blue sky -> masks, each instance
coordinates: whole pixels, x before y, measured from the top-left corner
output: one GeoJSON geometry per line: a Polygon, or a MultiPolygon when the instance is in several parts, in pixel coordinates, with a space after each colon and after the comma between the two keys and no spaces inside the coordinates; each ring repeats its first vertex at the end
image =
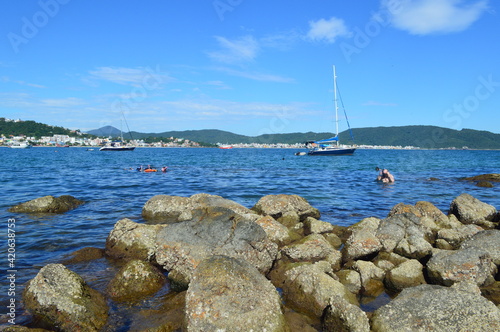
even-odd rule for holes
{"type": "MultiPolygon", "coordinates": [[[[263,1],[259,0],[161,0],[140,1],[29,0],[4,2],[0,14],[0,117],[31,120],[74,129],[88,130],[110,125],[120,128],[123,113],[131,130],[143,132],[160,132],[174,130],[218,129],[253,136],[265,133],[317,132],[334,131],[332,65],[336,66],[340,93],[352,127],[431,125],[456,129],[469,128],[500,133],[500,15],[498,3],[491,0],[380,0],[376,1],[288,0],[263,1]]],[[[346,130],[346,120],[341,116],[340,130],[346,130]]]]}

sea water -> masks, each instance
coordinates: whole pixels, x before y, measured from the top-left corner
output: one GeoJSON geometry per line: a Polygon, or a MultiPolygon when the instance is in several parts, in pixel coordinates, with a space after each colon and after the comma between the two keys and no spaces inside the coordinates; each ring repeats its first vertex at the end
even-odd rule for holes
{"type": "MultiPolygon", "coordinates": [[[[2,241],[0,245],[0,267],[2,292],[0,296],[2,309],[8,304],[8,280],[3,276],[9,268],[8,255],[8,222],[15,219],[15,239],[16,299],[20,301],[23,285],[46,264],[60,261],[75,250],[90,246],[104,248],[106,238],[118,220],[126,217],[142,223],[141,210],[148,199],[159,194],[187,197],[199,193],[218,195],[251,208],[263,196],[273,194],[295,194],[306,198],[321,214],[321,220],[337,225],[348,226],[370,216],[385,218],[393,206],[399,203],[414,204],[418,201],[429,201],[446,213],[452,200],[462,193],[467,193],[500,209],[499,188],[480,188],[459,178],[500,171],[500,151],[448,150],[358,150],[351,156],[294,156],[298,150],[283,149],[149,148],[138,148],[134,151],[90,151],[84,148],[36,148],[18,149],[0,148],[0,186],[3,195],[0,201],[0,232],[2,241]],[[8,213],[7,209],[13,205],[47,195],[70,195],[87,202],[73,211],[56,215],[33,215],[8,213]],[[374,181],[377,175],[375,167],[388,168],[397,180],[394,184],[381,184],[374,181]],[[169,167],[167,172],[146,173],[135,170],[141,166],[151,165],[159,170],[164,166],[169,167]]],[[[92,287],[103,290],[107,277],[106,266],[74,267],[92,287]]]]}

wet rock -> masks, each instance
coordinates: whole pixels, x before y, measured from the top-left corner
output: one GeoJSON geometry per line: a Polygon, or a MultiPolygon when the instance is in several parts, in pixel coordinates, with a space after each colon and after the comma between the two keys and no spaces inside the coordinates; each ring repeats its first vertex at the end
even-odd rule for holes
{"type": "Polygon", "coordinates": [[[79,275],[69,270],[61,264],[48,264],[42,268],[36,276],[31,280],[28,283],[23,294],[23,299],[26,309],[45,324],[62,331],[98,331],[106,322],[108,315],[108,309],[105,298],[99,293],[89,287],[79,275]]]}
{"type": "Polygon", "coordinates": [[[140,311],[131,318],[132,321],[129,332],[165,332],[184,331],[185,312],[185,303],[186,291],[179,293],[170,293],[166,295],[161,306],[156,309],[145,309],[140,311]]]}
{"type": "Polygon", "coordinates": [[[483,181],[500,182],[500,174],[497,174],[493,173],[491,174],[484,174],[471,177],[468,177],[462,178],[463,180],[472,181],[483,181]]]}
{"type": "Polygon", "coordinates": [[[477,187],[488,188],[493,188],[494,186],[491,182],[485,181],[478,181],[476,184],[477,187]]]}
{"type": "Polygon", "coordinates": [[[336,296],[329,299],[329,304],[325,310],[323,318],[322,327],[324,332],[350,331],[351,332],[370,332],[370,327],[369,320],[365,312],[362,311],[360,307],[352,304],[340,297],[336,296]]]}
{"type": "Polygon", "coordinates": [[[359,273],[361,281],[363,295],[371,297],[375,297],[381,294],[384,290],[383,279],[384,281],[385,271],[379,268],[372,262],[368,261],[359,260],[353,263],[351,268],[359,273]]]}
{"type": "Polygon", "coordinates": [[[329,255],[333,254],[336,250],[326,241],[324,237],[319,234],[312,234],[304,238],[299,241],[282,248],[281,252],[283,256],[287,257],[290,261],[295,262],[314,262],[326,259],[329,255]]]}
{"type": "Polygon", "coordinates": [[[186,312],[187,330],[194,331],[284,331],[286,327],[284,316],[281,310],[281,300],[275,288],[257,269],[246,261],[224,256],[214,256],[201,262],[193,273],[186,297],[186,312]]]}
{"type": "Polygon", "coordinates": [[[452,214],[456,216],[458,220],[464,224],[474,224],[482,226],[486,225],[491,228],[491,224],[489,223],[495,220],[497,213],[496,208],[486,203],[480,201],[472,196],[468,194],[464,193],[459,196],[453,200],[450,206],[449,214],[452,214]]]}
{"type": "Polygon", "coordinates": [[[388,217],[391,217],[398,214],[403,214],[408,213],[413,214],[418,217],[422,217],[421,213],[415,206],[407,204],[401,203],[396,204],[391,210],[388,215],[388,217]]]}
{"type": "Polygon", "coordinates": [[[382,244],[385,251],[391,252],[392,251],[405,257],[410,258],[420,259],[430,254],[432,250],[432,245],[428,242],[433,240],[433,232],[420,222],[424,218],[419,218],[413,214],[409,213],[404,213],[392,216],[382,220],[377,230],[376,236],[382,244]]]}
{"type": "Polygon", "coordinates": [[[284,274],[284,282],[282,286],[284,299],[288,306],[296,310],[313,316],[320,317],[328,304],[330,298],[337,295],[345,299],[351,304],[359,305],[355,295],[350,292],[344,285],[325,272],[325,266],[317,263],[316,264],[302,263],[289,268],[284,274]]]}
{"type": "Polygon", "coordinates": [[[348,269],[344,269],[336,272],[335,273],[339,279],[339,280],[350,292],[354,294],[358,294],[361,290],[362,289],[361,278],[360,273],[356,271],[348,269]]]}
{"type": "Polygon", "coordinates": [[[458,228],[448,229],[442,229],[438,232],[436,242],[436,247],[441,249],[445,249],[449,250],[454,249],[458,249],[462,243],[464,241],[470,238],[475,234],[484,230],[480,226],[469,224],[471,225],[464,225],[458,228]]]}
{"type": "Polygon", "coordinates": [[[225,255],[246,260],[263,273],[268,273],[278,252],[277,245],[269,240],[266,233],[259,225],[227,208],[217,207],[209,207],[192,211],[193,216],[192,220],[166,225],[158,234],[156,240],[156,262],[169,272],[169,279],[175,281],[180,278],[182,282],[189,282],[192,273],[200,262],[213,255],[225,255]],[[171,278],[176,275],[176,279],[171,278]]]}
{"type": "Polygon", "coordinates": [[[300,217],[297,212],[293,211],[286,211],[288,212],[283,212],[280,217],[276,218],[275,219],[280,223],[287,227],[287,228],[291,229],[296,228],[298,224],[302,225],[299,227],[303,227],[303,226],[300,220],[300,217]]]}
{"type": "Polygon", "coordinates": [[[496,265],[500,265],[500,230],[484,230],[476,233],[471,237],[463,242],[460,247],[462,249],[472,248],[476,248],[481,249],[487,252],[491,257],[493,261],[496,265]]]}
{"type": "Polygon", "coordinates": [[[58,197],[51,196],[49,195],[25,202],[10,208],[9,209],[10,212],[21,213],[63,213],[71,210],[85,203],[84,202],[75,198],[75,197],[69,195],[65,195],[58,197]]]}
{"type": "Polygon", "coordinates": [[[321,323],[319,319],[307,316],[285,307],[284,310],[285,319],[289,329],[284,331],[289,331],[291,332],[295,331],[308,332],[315,332],[319,331],[321,327],[321,323]]]}
{"type": "Polygon", "coordinates": [[[486,298],[491,301],[496,305],[500,305],[500,281],[495,281],[495,282],[487,286],[483,287],[480,288],[481,294],[486,298]]]}
{"type": "Polygon", "coordinates": [[[423,265],[417,260],[412,259],[402,263],[388,272],[386,274],[384,281],[385,286],[392,291],[399,292],[404,289],[426,283],[423,272],[423,265]]]}
{"type": "Polygon", "coordinates": [[[493,276],[496,272],[496,268],[492,261],[491,257],[488,252],[481,249],[472,248],[467,249],[453,250],[441,250],[434,254],[428,262],[427,265],[428,276],[432,283],[446,286],[450,286],[459,281],[473,281],[479,286],[491,284],[494,280],[493,276]]]}
{"type": "Polygon", "coordinates": [[[405,289],[393,300],[375,311],[371,320],[373,332],[427,331],[500,331],[500,311],[493,303],[482,297],[470,293],[447,287],[432,285],[421,285],[405,289]]]}
{"type": "Polygon", "coordinates": [[[321,234],[331,232],[333,231],[333,225],[327,222],[321,221],[317,219],[312,217],[308,217],[303,223],[304,223],[304,232],[306,235],[313,234],[321,234]]]}
{"type": "Polygon", "coordinates": [[[122,259],[138,259],[148,261],[154,261],[155,254],[156,238],[159,231],[163,229],[166,225],[151,225],[141,224],[134,222],[127,218],[125,218],[120,220],[115,224],[106,241],[106,245],[105,254],[113,258],[122,259]]]}
{"type": "Polygon", "coordinates": [[[150,264],[150,263],[139,260],[132,260],[122,267],[109,284],[107,290],[107,294],[114,300],[120,302],[136,302],[142,300],[143,298],[154,294],[163,287],[167,280],[165,276],[155,267],[150,264]]]}
{"type": "Polygon", "coordinates": [[[330,243],[330,245],[337,250],[338,250],[342,247],[343,243],[339,236],[335,234],[331,233],[326,233],[328,234],[322,234],[325,239],[330,243]]]}
{"type": "Polygon", "coordinates": [[[299,217],[300,221],[305,221],[309,216],[320,220],[320,215],[319,210],[311,206],[307,201],[307,200],[297,195],[287,195],[282,194],[278,195],[268,195],[261,198],[251,209],[261,215],[269,215],[280,221],[278,218],[291,211],[295,212],[299,217]]]}
{"type": "Polygon", "coordinates": [[[373,261],[374,264],[378,267],[387,272],[400,264],[409,260],[408,258],[402,256],[392,252],[380,252],[377,256],[373,261]]]}
{"type": "Polygon", "coordinates": [[[375,218],[367,218],[351,227],[352,231],[342,250],[343,258],[344,262],[359,259],[363,259],[375,255],[383,248],[382,244],[376,235],[377,230],[381,219],[375,218]]]}
{"type": "Polygon", "coordinates": [[[270,216],[265,216],[258,218],[255,222],[260,226],[261,226],[266,233],[268,237],[272,242],[276,243],[280,246],[287,244],[291,242],[291,238],[290,233],[287,227],[278,222],[270,216]]]}
{"type": "Polygon", "coordinates": [[[146,219],[151,220],[157,223],[172,223],[186,221],[192,219],[192,210],[207,207],[224,207],[242,215],[253,214],[253,212],[247,208],[235,202],[216,195],[211,195],[202,193],[194,195],[190,197],[185,197],[162,195],[158,195],[153,197],[147,201],[142,210],[142,216],[146,219]]]}
{"type": "Polygon", "coordinates": [[[85,248],[80,249],[70,254],[70,255],[61,263],[65,265],[69,264],[73,264],[95,260],[104,257],[105,252],[106,251],[100,248],[89,247],[85,247],[85,248]]]}

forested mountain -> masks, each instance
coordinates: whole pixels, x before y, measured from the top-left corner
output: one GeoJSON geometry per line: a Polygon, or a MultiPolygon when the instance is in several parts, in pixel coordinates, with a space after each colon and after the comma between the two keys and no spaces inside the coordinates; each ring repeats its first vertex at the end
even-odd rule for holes
{"type": "MultiPolygon", "coordinates": [[[[423,148],[460,148],[467,147],[473,149],[500,149],[500,134],[469,129],[456,130],[433,126],[417,126],[381,127],[358,128],[352,129],[354,144],[361,145],[392,146],[411,146],[423,148]]],[[[220,143],[225,144],[250,143],[267,144],[283,143],[288,144],[303,143],[307,141],[316,140],[332,137],[334,133],[315,133],[311,132],[303,133],[273,134],[254,136],[244,136],[221,130],[209,129],[205,130],[170,131],[159,133],[140,133],[136,132],[122,133],[125,139],[147,139],[147,141],[157,141],[171,137],[187,139],[196,142],[212,144],[220,143]]],[[[12,135],[16,136],[21,135],[40,137],[57,135],[80,136],[79,132],[60,127],[47,125],[33,121],[13,121],[0,118],[0,135],[7,136],[12,135]]],[[[117,137],[120,133],[119,129],[108,126],[88,132],[97,136],[106,137],[110,136],[117,137]]],[[[339,134],[341,143],[351,144],[351,135],[347,130],[339,134]]]]}
{"type": "Polygon", "coordinates": [[[36,122],[31,120],[23,121],[18,121],[8,120],[4,118],[0,118],[0,135],[3,135],[7,137],[11,135],[15,136],[24,135],[30,137],[34,137],[38,139],[43,136],[63,135],[74,136],[80,136],[79,131],[71,130],[62,127],[56,126],[52,126],[45,124],[36,122]]]}
{"type": "MultiPolygon", "coordinates": [[[[457,130],[433,126],[401,126],[397,127],[377,127],[352,129],[355,145],[401,146],[411,146],[423,148],[460,148],[467,147],[473,149],[500,149],[500,134],[495,134],[490,132],[467,129],[457,130]]],[[[255,136],[245,136],[219,130],[192,130],[190,131],[172,131],[152,134],[131,132],[134,138],[160,137],[180,137],[198,142],[231,144],[242,143],[257,143],[264,144],[283,143],[292,144],[332,137],[334,133],[315,133],[311,132],[303,133],[274,134],[255,136]]],[[[351,135],[347,130],[339,134],[342,143],[351,144],[351,135]]]]}

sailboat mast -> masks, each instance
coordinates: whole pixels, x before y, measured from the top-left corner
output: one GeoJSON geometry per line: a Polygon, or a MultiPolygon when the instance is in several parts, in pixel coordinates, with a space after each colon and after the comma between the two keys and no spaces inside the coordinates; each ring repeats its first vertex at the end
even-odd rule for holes
{"type": "Polygon", "coordinates": [[[337,78],[336,73],[336,69],[334,64],[333,66],[334,86],[334,101],[335,113],[336,133],[337,140],[336,142],[337,146],[339,146],[339,142],[338,137],[339,132],[338,113],[337,91],[337,85],[336,80],[337,78]]]}

